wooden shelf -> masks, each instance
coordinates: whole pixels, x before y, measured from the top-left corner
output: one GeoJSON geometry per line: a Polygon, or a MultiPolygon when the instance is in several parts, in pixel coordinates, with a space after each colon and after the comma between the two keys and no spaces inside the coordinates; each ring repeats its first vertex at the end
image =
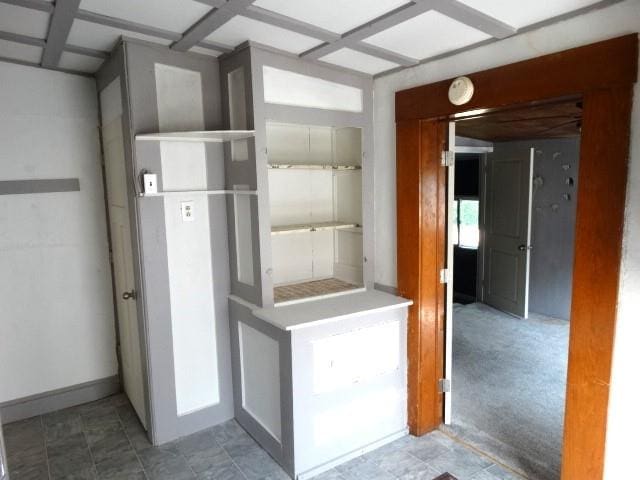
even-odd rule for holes
{"type": "Polygon", "coordinates": [[[341,229],[354,228],[358,227],[358,224],[352,223],[332,221],[333,222],[324,222],[314,223],[298,224],[279,226],[272,226],[271,233],[274,234],[279,234],[296,233],[310,231],[318,231],[334,229],[341,229]]]}
{"type": "Polygon", "coordinates": [[[186,191],[168,191],[153,193],[140,193],[138,197],[153,197],[176,196],[195,194],[218,195],[234,194],[249,195],[257,195],[257,191],[253,190],[190,190],[186,191]]]}
{"type": "Polygon", "coordinates": [[[143,141],[167,141],[190,142],[212,142],[217,143],[245,139],[254,137],[256,131],[252,130],[221,130],[219,131],[200,131],[178,132],[157,133],[136,135],[136,140],[143,141]]]}
{"type": "Polygon", "coordinates": [[[360,170],[362,166],[354,165],[344,165],[322,164],[293,164],[275,163],[271,163],[267,165],[269,169],[277,170],[281,169],[285,170],[286,169],[313,170],[360,170]]]}

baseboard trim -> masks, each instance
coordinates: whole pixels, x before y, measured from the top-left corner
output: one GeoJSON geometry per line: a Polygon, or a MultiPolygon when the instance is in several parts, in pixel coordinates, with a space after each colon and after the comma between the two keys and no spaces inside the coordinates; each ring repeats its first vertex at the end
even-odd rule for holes
{"type": "Polygon", "coordinates": [[[378,283],[374,283],[374,289],[387,293],[394,295],[398,295],[398,292],[396,287],[386,285],[378,283]]]}
{"type": "Polygon", "coordinates": [[[407,428],[387,436],[372,443],[341,456],[321,465],[296,475],[298,480],[307,480],[327,471],[352,459],[370,452],[407,435],[409,433],[407,428]]]}
{"type": "Polygon", "coordinates": [[[9,423],[96,400],[112,395],[121,391],[121,387],[118,375],[46,392],[6,402],[0,404],[0,416],[3,424],[9,423]]]}

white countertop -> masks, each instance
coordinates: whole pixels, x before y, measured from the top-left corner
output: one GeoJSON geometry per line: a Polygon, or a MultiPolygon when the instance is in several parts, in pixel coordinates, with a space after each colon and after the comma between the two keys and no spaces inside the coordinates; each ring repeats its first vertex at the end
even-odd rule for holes
{"type": "Polygon", "coordinates": [[[413,302],[407,299],[376,290],[368,290],[363,292],[349,293],[342,295],[292,304],[265,308],[259,308],[252,311],[253,315],[279,328],[287,331],[310,327],[325,323],[351,318],[366,314],[410,306],[413,302]]]}

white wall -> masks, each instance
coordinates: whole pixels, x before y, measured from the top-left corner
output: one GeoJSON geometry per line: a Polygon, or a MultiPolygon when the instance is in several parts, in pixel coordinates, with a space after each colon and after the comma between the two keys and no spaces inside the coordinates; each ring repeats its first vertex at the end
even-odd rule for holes
{"type": "Polygon", "coordinates": [[[0,62],[0,180],[67,178],[80,178],[80,192],[9,195],[0,196],[0,386],[0,402],[11,400],[116,375],[115,330],[102,178],[99,157],[97,100],[94,81],[88,78],[0,62]]]}
{"type": "MultiPolygon", "coordinates": [[[[375,80],[375,110],[374,127],[375,149],[375,188],[376,282],[396,286],[395,168],[394,92],[400,90],[543,55],[623,35],[640,31],[640,1],[628,0],[619,4],[537,30],[438,61],[409,69],[375,80]]],[[[637,367],[640,363],[640,350],[637,346],[640,336],[640,324],[636,310],[640,302],[640,242],[640,87],[637,83],[633,110],[629,177],[618,315],[610,402],[605,479],[621,478],[636,470],[634,439],[640,426],[640,387],[637,380],[637,367]]]]}

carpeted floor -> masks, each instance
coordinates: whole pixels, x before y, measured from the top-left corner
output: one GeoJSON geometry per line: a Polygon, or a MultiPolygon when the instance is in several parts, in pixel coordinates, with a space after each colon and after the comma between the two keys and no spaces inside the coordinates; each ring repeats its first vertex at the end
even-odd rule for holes
{"type": "Polygon", "coordinates": [[[523,474],[528,478],[538,480],[558,480],[560,469],[568,345],[569,322],[533,314],[526,320],[515,318],[479,303],[454,306],[454,314],[452,400],[453,424],[447,428],[449,432],[523,474]]]}

